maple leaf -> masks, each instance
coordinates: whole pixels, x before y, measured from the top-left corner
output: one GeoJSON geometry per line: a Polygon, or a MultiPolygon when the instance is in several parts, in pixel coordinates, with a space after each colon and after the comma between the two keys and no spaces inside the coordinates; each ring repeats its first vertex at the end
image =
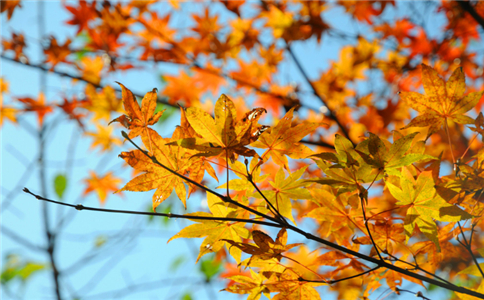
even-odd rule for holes
{"type": "MultiPolygon", "coordinates": [[[[240,191],[244,191],[248,194],[252,194],[255,189],[252,183],[248,181],[247,167],[242,163],[238,161],[233,162],[235,163],[230,163],[230,170],[242,179],[234,179],[216,188],[223,189],[227,189],[227,187],[231,190],[240,191]]],[[[249,168],[249,173],[251,177],[251,180],[255,183],[263,182],[270,175],[268,174],[261,175],[261,170],[258,165],[259,159],[257,153],[251,160],[249,168]]]]}
{"type": "Polygon", "coordinates": [[[1,1],[0,4],[0,12],[2,13],[6,11],[7,13],[7,19],[10,20],[16,7],[22,7],[20,3],[22,1],[18,0],[11,0],[7,1],[1,1]]]}
{"type": "Polygon", "coordinates": [[[118,145],[118,146],[122,145],[122,141],[118,138],[112,136],[113,128],[104,126],[100,124],[96,124],[97,132],[86,132],[85,134],[92,137],[93,141],[90,148],[92,149],[98,146],[100,147],[102,151],[110,151],[114,145],[118,145]]]}
{"type": "Polygon", "coordinates": [[[226,96],[223,93],[215,104],[215,120],[207,113],[199,108],[191,107],[186,110],[186,117],[188,121],[198,137],[187,138],[179,140],[176,143],[182,147],[201,151],[196,155],[205,156],[219,156],[223,158],[227,157],[233,162],[237,155],[254,156],[257,152],[246,147],[258,138],[264,127],[256,123],[265,109],[261,108],[256,108],[249,112],[238,122],[236,122],[237,115],[234,103],[226,96]]]}
{"type": "Polygon", "coordinates": [[[85,108],[94,113],[94,117],[93,117],[95,121],[102,119],[109,121],[111,117],[112,112],[122,112],[122,103],[121,99],[117,98],[115,90],[109,86],[104,87],[101,92],[97,92],[95,87],[89,83],[85,88],[85,93],[88,103],[85,108]]]}
{"type": "Polygon", "coordinates": [[[48,48],[44,49],[44,53],[46,56],[46,63],[51,63],[52,65],[50,69],[52,71],[57,64],[61,62],[65,62],[65,60],[70,53],[71,55],[71,50],[68,48],[71,42],[70,38],[66,40],[63,45],[59,45],[56,38],[52,36],[50,38],[50,44],[48,48]]]}
{"type": "MultiPolygon", "coordinates": [[[[285,178],[284,168],[280,168],[275,177],[275,181],[270,183],[274,190],[263,190],[263,195],[272,203],[275,208],[281,215],[290,219],[295,225],[296,223],[292,215],[292,203],[291,199],[295,200],[310,199],[312,198],[310,192],[304,187],[310,184],[307,180],[299,179],[307,169],[307,167],[303,167],[292,173],[291,172],[287,178],[285,178]]],[[[251,195],[254,197],[261,198],[262,196],[258,192],[251,195]]]]}
{"type": "Polygon", "coordinates": [[[260,157],[265,161],[267,161],[269,157],[278,165],[288,169],[288,162],[286,155],[294,159],[306,158],[314,152],[306,146],[297,142],[307,135],[315,131],[321,124],[319,123],[305,121],[295,126],[292,126],[293,113],[295,108],[293,106],[286,114],[278,123],[278,124],[262,133],[257,141],[251,144],[252,147],[268,149],[260,157]]]}
{"type": "Polygon", "coordinates": [[[38,116],[38,123],[40,127],[43,125],[43,121],[45,116],[46,115],[53,112],[53,108],[48,104],[45,103],[45,97],[43,93],[41,92],[38,97],[38,100],[37,100],[30,98],[18,98],[17,100],[21,102],[25,105],[24,111],[29,112],[36,112],[38,116]]]}
{"type": "MultiPolygon", "coordinates": [[[[155,162],[143,152],[139,150],[135,150],[130,152],[122,152],[119,156],[124,159],[127,163],[137,171],[144,173],[129,181],[120,191],[147,191],[156,189],[152,199],[153,205],[153,210],[170,196],[174,188],[178,197],[182,202],[186,209],[186,200],[187,194],[183,179],[167,170],[155,162]]],[[[143,138],[142,140],[147,148],[151,148],[150,152],[156,159],[160,163],[179,174],[185,174],[188,166],[188,162],[185,158],[185,151],[181,148],[177,146],[168,145],[172,140],[163,138],[155,131],[151,131],[149,139],[143,138]]]]}
{"type": "MultiPolygon", "coordinates": [[[[200,246],[200,250],[197,261],[204,255],[209,253],[219,251],[228,242],[241,242],[242,238],[247,239],[250,234],[249,230],[244,227],[244,223],[232,221],[208,220],[193,220],[198,223],[186,227],[167,241],[169,241],[179,238],[193,238],[206,237],[200,246]]],[[[237,215],[237,211],[233,206],[227,205],[218,197],[210,193],[207,193],[207,202],[211,213],[199,212],[188,214],[186,216],[200,216],[224,218],[235,218],[237,215]]],[[[241,255],[241,251],[235,247],[227,247],[229,252],[236,261],[240,263],[241,255]]]]}
{"type": "Polygon", "coordinates": [[[323,285],[325,282],[309,282],[301,280],[300,276],[292,272],[286,272],[276,276],[272,276],[269,280],[264,283],[269,288],[271,292],[280,292],[271,299],[275,300],[306,300],[321,299],[320,294],[316,291],[315,286],[323,285]]]}
{"type": "Polygon", "coordinates": [[[440,246],[437,234],[438,230],[434,220],[449,222],[456,222],[462,220],[471,218],[471,215],[456,206],[449,204],[436,193],[435,184],[431,171],[421,172],[416,181],[407,168],[403,168],[400,180],[400,189],[387,180],[386,185],[390,192],[398,201],[396,204],[407,207],[404,223],[405,234],[407,243],[413,233],[416,225],[424,235],[435,244],[440,253],[440,246]]]}
{"type": "MultiPolygon", "coordinates": [[[[295,247],[302,245],[302,243],[287,244],[287,232],[285,228],[282,228],[279,232],[275,241],[271,237],[265,233],[261,231],[257,230],[252,230],[252,237],[255,244],[251,244],[239,242],[232,240],[223,240],[229,243],[233,246],[240,249],[244,252],[252,255],[251,259],[255,258],[259,258],[263,260],[269,260],[273,258],[277,259],[279,262],[284,256],[281,254],[295,247]]],[[[249,261],[246,265],[250,265],[249,261]]]]}
{"type": "Polygon", "coordinates": [[[233,293],[242,294],[249,294],[246,300],[256,300],[260,299],[262,293],[263,294],[270,299],[270,290],[262,283],[269,278],[267,278],[261,273],[257,273],[250,269],[250,273],[251,277],[240,275],[236,275],[227,278],[236,282],[236,284],[229,286],[223,290],[233,293]]]}
{"type": "Polygon", "coordinates": [[[66,98],[63,99],[63,103],[61,104],[57,104],[57,106],[63,110],[69,117],[71,119],[76,120],[81,128],[84,129],[84,125],[83,120],[86,116],[85,114],[82,114],[76,111],[77,109],[81,107],[85,107],[88,102],[87,100],[77,100],[74,96],[71,102],[66,98]]]}
{"type": "Polygon", "coordinates": [[[277,38],[281,37],[286,29],[289,28],[294,21],[291,12],[283,11],[274,5],[269,5],[269,11],[263,13],[263,16],[267,17],[268,20],[265,26],[273,29],[273,37],[277,38]]]}
{"type": "Polygon", "coordinates": [[[336,153],[325,152],[313,155],[312,157],[316,162],[318,166],[327,176],[323,178],[312,178],[307,180],[309,181],[331,186],[338,189],[338,195],[347,192],[358,190],[363,193],[366,193],[361,184],[382,178],[383,174],[378,174],[379,172],[366,163],[359,153],[355,149],[351,141],[344,137],[336,133],[335,140],[335,147],[336,153]],[[313,158],[319,158],[323,160],[317,160],[313,158]]]}
{"type": "Polygon", "coordinates": [[[480,112],[474,123],[475,127],[469,127],[471,130],[481,135],[481,139],[484,143],[484,116],[482,112],[480,112]]]}
{"type": "MultiPolygon", "coordinates": [[[[24,48],[28,48],[23,34],[17,34],[14,32],[12,32],[12,36],[11,40],[6,39],[2,39],[2,43],[3,51],[8,52],[6,51],[12,50],[15,54],[15,60],[20,60],[21,58],[25,59],[25,62],[28,62],[28,60],[24,53],[24,48]]],[[[0,2],[3,4],[5,1],[0,2]]]]}
{"type": "MultiPolygon", "coordinates": [[[[370,132],[370,138],[367,140],[359,144],[356,150],[369,165],[380,170],[385,172],[388,175],[393,175],[400,176],[399,168],[409,165],[416,162],[434,160],[438,158],[429,155],[418,153],[410,153],[406,154],[410,147],[414,138],[419,132],[415,132],[403,137],[398,136],[399,134],[396,130],[394,136],[396,141],[388,147],[378,136],[370,132]],[[396,137],[400,137],[397,140],[396,137]]],[[[375,179],[377,180],[381,178],[381,175],[375,179]]]]}
{"type": "Polygon", "coordinates": [[[250,19],[246,19],[236,18],[230,24],[233,29],[230,35],[229,40],[229,44],[233,47],[238,47],[242,44],[247,50],[251,50],[258,42],[259,31],[255,28],[253,24],[254,20],[250,19]]]}
{"type": "Polygon", "coordinates": [[[407,125],[403,129],[411,127],[421,127],[430,126],[427,138],[439,129],[449,119],[460,124],[472,124],[475,120],[463,114],[474,108],[484,93],[484,91],[478,92],[473,92],[464,97],[465,87],[465,77],[462,68],[457,68],[446,83],[434,69],[422,63],[422,80],[425,92],[425,95],[414,92],[400,92],[401,97],[409,106],[422,114],[415,118],[407,125]]]}
{"type": "Polygon", "coordinates": [[[95,8],[96,2],[89,3],[86,1],[80,1],[78,7],[72,6],[64,6],[73,15],[71,20],[66,21],[66,24],[75,25],[79,26],[77,32],[78,35],[83,29],[88,29],[88,25],[89,21],[95,18],[97,12],[95,8]]]}
{"type": "Polygon", "coordinates": [[[372,18],[381,14],[388,3],[394,5],[394,1],[338,1],[339,4],[345,7],[346,11],[352,14],[357,20],[362,21],[366,21],[369,25],[373,24],[372,18]],[[375,8],[375,3],[380,3],[380,8],[375,8]]]}
{"type": "Polygon", "coordinates": [[[12,107],[6,106],[3,105],[3,95],[4,93],[8,93],[8,83],[4,78],[0,77],[0,127],[2,126],[4,118],[6,118],[12,122],[15,123],[17,122],[16,116],[19,112],[18,109],[12,107]]]}
{"type": "Polygon", "coordinates": [[[87,57],[83,57],[77,64],[78,69],[82,72],[82,78],[86,81],[90,83],[95,85],[99,85],[101,80],[101,73],[104,68],[104,61],[102,57],[98,56],[93,58],[87,57]]]}
{"type": "Polygon", "coordinates": [[[151,137],[155,131],[148,127],[148,126],[156,124],[165,110],[155,113],[157,95],[157,91],[155,88],[150,92],[146,93],[142,100],[141,108],[132,92],[120,83],[118,83],[122,89],[122,98],[124,107],[127,115],[122,115],[108,123],[119,122],[126,128],[130,130],[128,136],[132,139],[142,134],[142,139],[147,139],[148,142],[143,141],[145,145],[150,151],[152,150],[151,141],[151,137]]]}
{"type": "Polygon", "coordinates": [[[167,82],[167,84],[162,92],[162,94],[168,98],[170,103],[175,103],[179,101],[183,101],[183,104],[187,106],[192,106],[199,102],[200,95],[202,94],[202,90],[196,86],[193,85],[193,79],[187,72],[181,71],[179,75],[172,76],[168,75],[164,75],[163,77],[167,82]]]}
{"type": "Polygon", "coordinates": [[[321,188],[315,189],[311,189],[312,199],[318,206],[318,207],[308,212],[306,216],[320,221],[321,226],[319,230],[321,235],[325,237],[332,236],[340,245],[348,244],[348,240],[355,233],[355,229],[359,229],[363,226],[356,220],[361,217],[361,213],[360,202],[356,195],[348,196],[347,193],[335,195],[331,187],[326,185],[321,188]]]}
{"type": "Polygon", "coordinates": [[[103,176],[98,176],[94,171],[90,171],[90,177],[84,180],[87,186],[83,193],[84,197],[85,196],[95,191],[99,198],[101,206],[104,206],[107,198],[108,192],[114,192],[119,189],[118,185],[123,181],[121,179],[116,177],[110,171],[103,176]]]}

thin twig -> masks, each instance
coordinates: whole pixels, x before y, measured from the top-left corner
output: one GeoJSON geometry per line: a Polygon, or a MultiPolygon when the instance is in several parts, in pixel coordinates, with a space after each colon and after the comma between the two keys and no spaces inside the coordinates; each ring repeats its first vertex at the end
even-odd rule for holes
{"type": "Polygon", "coordinates": [[[311,87],[315,96],[319,98],[322,103],[326,106],[330,118],[335,121],[338,126],[346,138],[351,141],[354,146],[355,144],[350,137],[346,129],[342,123],[339,120],[335,114],[330,108],[323,97],[318,93],[317,89],[314,84],[310,79],[306,72],[292,50],[291,46],[289,43],[286,48],[288,52],[292,58],[300,72],[305,79],[306,81],[311,87]]]}
{"type": "Polygon", "coordinates": [[[468,0],[464,0],[466,1],[457,1],[457,2],[461,7],[464,11],[468,12],[474,19],[477,23],[479,23],[482,28],[484,29],[484,18],[479,15],[475,9],[468,0]]]}
{"type": "Polygon", "coordinates": [[[452,145],[450,137],[448,125],[447,118],[445,118],[445,131],[447,136],[450,149],[452,157],[453,163],[454,166],[456,162],[455,159],[452,148],[452,145]]]}
{"type": "Polygon", "coordinates": [[[467,239],[465,235],[461,225],[460,222],[457,222],[458,225],[461,232],[461,234],[464,240],[464,243],[463,243],[459,241],[462,246],[468,251],[472,258],[479,271],[480,272],[482,277],[484,278],[484,273],[480,266],[480,265],[477,260],[477,259],[472,251],[471,245],[472,239],[473,234],[475,225],[473,223],[471,230],[471,234],[468,242],[467,239]]]}
{"type": "Polygon", "coordinates": [[[28,188],[24,188],[23,191],[35,197],[40,200],[74,208],[79,211],[84,210],[104,212],[113,213],[117,213],[137,215],[161,216],[170,218],[174,218],[196,220],[207,220],[227,222],[243,222],[269,226],[279,228],[284,227],[280,225],[268,222],[251,219],[230,218],[220,217],[213,217],[190,215],[184,215],[169,213],[147,212],[138,211],[122,210],[108,209],[91,207],[80,204],[75,205],[46,198],[31,192],[28,188]]]}
{"type": "Polygon", "coordinates": [[[423,295],[419,290],[417,293],[407,290],[398,288],[397,286],[396,288],[396,292],[405,292],[410,293],[425,300],[431,300],[431,299],[424,296],[423,295]]]}
{"type": "Polygon", "coordinates": [[[254,186],[257,191],[263,198],[268,205],[271,211],[275,216],[275,217],[279,219],[286,224],[288,224],[287,220],[286,220],[274,206],[266,197],[258,187],[253,180],[252,175],[247,171],[247,180],[254,186]]]}
{"type": "MultiPolygon", "coordinates": [[[[53,69],[50,69],[45,66],[40,64],[24,63],[14,59],[8,57],[1,53],[0,57],[6,60],[24,65],[28,67],[39,69],[43,71],[52,73],[58,75],[62,77],[66,77],[84,82],[92,85],[97,88],[103,89],[105,86],[95,82],[89,80],[79,76],[74,75],[64,72],[53,69]]],[[[167,99],[162,98],[158,97],[157,99],[157,103],[163,104],[171,107],[178,108],[178,105],[169,103],[167,99]]],[[[123,91],[119,88],[113,87],[114,90],[120,93],[123,91]]],[[[143,98],[141,97],[145,96],[137,93],[132,93],[137,97],[143,98]]]]}

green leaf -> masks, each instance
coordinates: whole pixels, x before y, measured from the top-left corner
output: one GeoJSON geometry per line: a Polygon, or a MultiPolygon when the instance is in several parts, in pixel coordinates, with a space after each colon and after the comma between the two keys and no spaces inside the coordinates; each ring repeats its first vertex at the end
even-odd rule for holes
{"type": "Polygon", "coordinates": [[[176,271],[185,261],[186,260],[184,255],[181,255],[177,257],[171,262],[169,269],[172,271],[176,271]]]}
{"type": "Polygon", "coordinates": [[[191,292],[186,292],[186,294],[185,292],[181,298],[181,300],[191,300],[193,299],[190,293],[191,292]]]}
{"type": "Polygon", "coordinates": [[[1,272],[0,280],[2,285],[7,284],[16,278],[17,278],[24,282],[33,274],[45,268],[45,264],[29,261],[22,261],[20,257],[14,254],[6,255],[6,261],[3,265],[2,274],[1,272]]]}
{"type": "Polygon", "coordinates": [[[57,196],[61,199],[62,199],[67,186],[67,177],[63,174],[58,174],[54,179],[54,189],[57,196]]]}
{"type": "Polygon", "coordinates": [[[207,258],[203,260],[202,261],[200,265],[200,271],[205,275],[205,279],[207,283],[208,282],[221,271],[221,262],[213,260],[215,259],[213,258],[207,258]]]}

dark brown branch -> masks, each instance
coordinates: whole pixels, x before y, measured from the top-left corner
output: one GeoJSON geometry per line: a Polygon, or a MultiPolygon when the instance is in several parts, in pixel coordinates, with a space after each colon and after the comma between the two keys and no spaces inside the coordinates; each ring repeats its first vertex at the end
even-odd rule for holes
{"type": "Polygon", "coordinates": [[[250,223],[274,227],[280,228],[284,227],[278,224],[262,221],[251,219],[230,218],[220,217],[193,216],[189,215],[184,215],[168,213],[148,212],[121,210],[108,209],[91,207],[80,204],[76,205],[49,199],[46,198],[31,192],[29,189],[25,188],[22,190],[26,193],[30,194],[39,200],[40,200],[74,208],[79,211],[84,210],[104,212],[114,213],[118,213],[136,215],[160,216],[164,217],[181,219],[200,220],[207,220],[227,222],[241,222],[250,223]]]}
{"type": "Polygon", "coordinates": [[[312,280],[307,280],[303,278],[300,278],[300,281],[309,282],[319,283],[324,282],[322,283],[332,284],[359,277],[374,271],[382,267],[378,266],[377,266],[373,268],[355,275],[339,279],[333,280],[324,281],[312,280]]]}
{"type": "Polygon", "coordinates": [[[401,274],[426,282],[440,287],[449,290],[470,295],[484,299],[484,294],[479,293],[472,290],[450,284],[444,283],[435,279],[426,277],[422,275],[403,269],[385,261],[380,260],[352,250],[331,242],[307,232],[294,226],[289,224],[286,228],[287,228],[304,236],[308,239],[312,240],[347,254],[349,254],[364,260],[375,264],[380,267],[395,271],[401,274]]]}
{"type": "Polygon", "coordinates": [[[457,1],[457,2],[463,10],[467,12],[473,17],[476,22],[480,24],[480,25],[484,30],[484,18],[480,16],[468,0],[466,1],[457,1]]]}
{"type": "Polygon", "coordinates": [[[343,281],[351,279],[362,276],[363,275],[367,274],[376,270],[380,268],[380,266],[378,266],[373,268],[358,274],[352,276],[339,279],[335,280],[330,280],[329,283],[332,284],[343,281]]]}
{"type": "Polygon", "coordinates": [[[423,295],[419,290],[417,293],[407,290],[398,288],[397,286],[396,288],[396,292],[405,292],[410,293],[414,295],[416,296],[414,297],[418,297],[421,298],[425,300],[431,300],[431,299],[424,296],[423,295]]]}
{"type": "Polygon", "coordinates": [[[418,270],[423,272],[428,275],[438,279],[445,283],[450,285],[455,286],[455,285],[441,277],[426,270],[422,268],[418,265],[416,257],[412,254],[415,264],[402,260],[389,253],[386,254],[394,261],[397,261],[403,263],[412,267],[412,270],[418,270]]]}
{"type": "Polygon", "coordinates": [[[247,179],[253,186],[257,191],[263,198],[271,211],[275,216],[276,218],[280,219],[283,223],[288,224],[287,220],[286,220],[274,206],[266,197],[258,187],[254,181],[253,182],[252,173],[251,175],[247,169],[247,179]]]}
{"type": "MultiPolygon", "coordinates": [[[[74,75],[53,69],[50,69],[43,65],[37,64],[28,63],[24,63],[6,56],[2,53],[0,56],[1,58],[6,60],[24,65],[28,67],[38,69],[45,72],[49,72],[58,75],[62,77],[66,77],[84,82],[92,85],[97,88],[104,88],[105,86],[91,81],[82,77],[74,75]]],[[[175,104],[169,103],[167,99],[162,98],[158,97],[156,102],[162,104],[176,108],[179,108],[179,106],[175,104]]],[[[119,88],[113,87],[114,90],[120,93],[123,91],[119,88]]],[[[136,96],[142,98],[144,95],[137,93],[132,93],[136,96]]]]}
{"type": "Polygon", "coordinates": [[[307,82],[311,87],[315,96],[319,98],[323,105],[327,106],[329,117],[333,120],[334,120],[346,138],[352,142],[354,146],[355,144],[351,139],[348,133],[346,128],[344,126],[339,120],[335,114],[330,108],[326,102],[323,96],[319,94],[314,84],[310,79],[306,72],[292,50],[291,45],[288,44],[286,48],[296,65],[298,69],[307,82]]]}
{"type": "Polygon", "coordinates": [[[457,222],[458,225],[462,236],[464,241],[465,242],[462,242],[458,240],[461,245],[468,251],[472,258],[479,271],[480,272],[482,277],[484,278],[484,273],[479,264],[476,257],[473,252],[471,246],[474,229],[475,225],[473,224],[471,228],[471,232],[470,237],[468,242],[467,239],[461,226],[460,222],[457,222]]]}

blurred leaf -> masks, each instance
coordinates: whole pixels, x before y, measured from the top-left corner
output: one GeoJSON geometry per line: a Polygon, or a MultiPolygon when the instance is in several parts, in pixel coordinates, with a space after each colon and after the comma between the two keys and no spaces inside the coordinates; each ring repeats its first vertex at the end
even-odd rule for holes
{"type": "Polygon", "coordinates": [[[45,268],[45,264],[29,261],[23,262],[19,256],[14,254],[6,255],[6,261],[3,265],[1,276],[0,275],[1,280],[1,284],[4,285],[18,277],[24,283],[32,274],[45,268]]]}
{"type": "Polygon", "coordinates": [[[94,245],[96,248],[100,248],[101,247],[107,242],[108,238],[104,235],[100,235],[95,238],[94,245]]]}
{"type": "Polygon", "coordinates": [[[61,199],[62,199],[67,186],[67,178],[66,176],[62,174],[58,174],[54,179],[54,189],[57,196],[61,199]]]}
{"type": "Polygon", "coordinates": [[[182,295],[181,300],[191,300],[193,299],[190,293],[188,292],[186,292],[186,293],[182,295]]]}
{"type": "Polygon", "coordinates": [[[200,266],[200,270],[205,276],[205,280],[208,282],[221,271],[221,264],[219,261],[215,261],[214,258],[206,258],[201,262],[200,266]]]}
{"type": "Polygon", "coordinates": [[[22,268],[18,270],[18,276],[24,281],[28,279],[33,273],[41,270],[45,268],[45,265],[43,264],[32,262],[27,262],[22,268]]]}
{"type": "Polygon", "coordinates": [[[173,115],[178,111],[178,109],[168,106],[164,105],[160,103],[157,103],[157,105],[155,111],[156,112],[160,111],[165,110],[165,111],[158,121],[157,124],[161,124],[173,115]]]}
{"type": "Polygon", "coordinates": [[[181,255],[179,256],[171,262],[171,264],[169,268],[172,271],[174,271],[182,265],[185,261],[185,256],[181,255]]]}

